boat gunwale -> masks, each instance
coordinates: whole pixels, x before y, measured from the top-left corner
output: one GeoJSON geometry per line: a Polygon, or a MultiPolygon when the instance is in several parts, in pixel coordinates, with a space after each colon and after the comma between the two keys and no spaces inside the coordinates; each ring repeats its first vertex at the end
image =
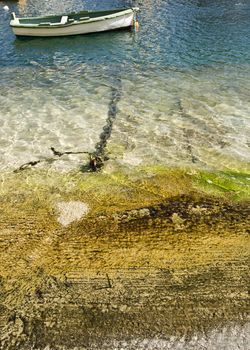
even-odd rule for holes
{"type": "Polygon", "coordinates": [[[81,24],[97,22],[106,20],[118,17],[121,17],[125,15],[135,11],[136,8],[130,7],[132,8],[127,8],[119,9],[114,13],[108,14],[108,11],[114,11],[112,10],[87,11],[72,12],[67,14],[62,14],[46,16],[31,17],[27,17],[17,18],[19,20],[39,20],[37,19],[45,20],[56,17],[69,16],[71,15],[84,14],[86,15],[92,13],[96,13],[94,14],[105,12],[107,11],[107,14],[103,15],[103,16],[85,19],[81,20],[77,20],[73,22],[65,23],[56,22],[55,24],[47,24],[41,25],[41,23],[35,24],[29,23],[25,24],[19,23],[12,23],[15,21],[11,21],[10,24],[11,27],[22,28],[29,28],[38,29],[45,28],[49,29],[58,28],[62,28],[81,24]]]}

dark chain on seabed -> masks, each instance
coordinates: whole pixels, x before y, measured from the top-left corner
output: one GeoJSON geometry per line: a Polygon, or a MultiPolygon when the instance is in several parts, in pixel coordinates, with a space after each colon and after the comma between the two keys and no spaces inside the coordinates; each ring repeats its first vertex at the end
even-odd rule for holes
{"type": "Polygon", "coordinates": [[[109,158],[106,152],[106,148],[107,142],[111,135],[114,121],[116,117],[118,109],[117,105],[121,98],[122,92],[122,86],[120,77],[116,77],[114,86],[112,86],[111,91],[111,97],[109,105],[108,114],[105,125],[99,137],[99,140],[95,146],[95,151],[92,153],[84,151],[68,151],[62,152],[57,150],[53,147],[50,148],[53,153],[57,158],[46,158],[41,160],[31,161],[23,164],[18,168],[14,170],[15,173],[23,171],[28,168],[33,167],[41,163],[52,163],[56,161],[64,155],[79,154],[89,154],[89,163],[81,167],[81,172],[94,172],[101,169],[104,165],[104,162],[108,160],[109,158]]]}
{"type": "MultiPolygon", "coordinates": [[[[190,140],[190,136],[193,136],[193,130],[185,128],[183,131],[183,135],[186,141],[186,148],[188,155],[193,163],[195,163],[199,162],[199,159],[194,155],[192,146],[191,145],[190,140]]],[[[185,110],[183,106],[182,101],[180,98],[177,103],[178,104],[179,112],[183,118],[189,117],[188,113],[185,110]]]]}
{"type": "Polygon", "coordinates": [[[106,162],[109,158],[106,152],[106,148],[107,142],[111,135],[114,121],[116,117],[118,110],[117,105],[121,98],[122,92],[122,86],[120,77],[116,77],[114,86],[112,86],[110,104],[109,102],[108,116],[106,120],[106,124],[103,128],[103,132],[99,135],[99,142],[95,146],[95,151],[90,157],[90,167],[95,171],[103,167],[105,160],[106,162]]]}

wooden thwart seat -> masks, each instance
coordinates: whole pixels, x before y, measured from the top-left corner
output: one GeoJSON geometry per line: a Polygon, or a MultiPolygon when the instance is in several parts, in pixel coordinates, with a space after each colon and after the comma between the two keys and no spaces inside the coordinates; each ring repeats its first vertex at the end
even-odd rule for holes
{"type": "Polygon", "coordinates": [[[66,24],[68,20],[68,16],[63,16],[62,15],[60,24],[66,24]]]}

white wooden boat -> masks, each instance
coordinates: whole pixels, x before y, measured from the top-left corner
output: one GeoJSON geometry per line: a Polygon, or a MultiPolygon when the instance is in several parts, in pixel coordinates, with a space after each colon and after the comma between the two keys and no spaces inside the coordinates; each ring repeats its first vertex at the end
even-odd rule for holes
{"type": "Polygon", "coordinates": [[[20,36],[33,36],[46,37],[63,36],[83,34],[106,31],[130,27],[134,25],[136,20],[136,14],[139,9],[137,8],[125,8],[119,9],[97,11],[82,11],[77,13],[73,12],[68,14],[40,17],[17,18],[14,12],[11,15],[10,25],[15,35],[20,36]]]}

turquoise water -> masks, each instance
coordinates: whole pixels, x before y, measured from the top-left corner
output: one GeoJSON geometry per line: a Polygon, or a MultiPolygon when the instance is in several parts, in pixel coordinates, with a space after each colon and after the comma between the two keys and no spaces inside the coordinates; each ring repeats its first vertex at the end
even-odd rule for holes
{"type": "MultiPolygon", "coordinates": [[[[250,102],[250,0],[200,1],[173,0],[169,1],[88,1],[72,0],[63,2],[58,0],[44,1],[32,0],[0,1],[0,125],[1,169],[13,169],[28,161],[45,158],[51,155],[50,147],[65,151],[94,151],[109,112],[112,91],[119,89],[120,98],[118,102],[112,133],[107,145],[110,161],[131,166],[148,163],[158,163],[177,166],[187,166],[214,169],[249,169],[250,102]],[[119,7],[139,6],[141,10],[139,16],[140,28],[138,32],[122,31],[63,38],[45,38],[16,39],[8,25],[10,12],[14,11],[20,16],[67,12],[73,10],[119,7]],[[9,13],[3,9],[4,4],[10,8],[9,13]]],[[[50,166],[68,169],[79,167],[83,159],[77,155],[65,157],[50,166]]]]}

